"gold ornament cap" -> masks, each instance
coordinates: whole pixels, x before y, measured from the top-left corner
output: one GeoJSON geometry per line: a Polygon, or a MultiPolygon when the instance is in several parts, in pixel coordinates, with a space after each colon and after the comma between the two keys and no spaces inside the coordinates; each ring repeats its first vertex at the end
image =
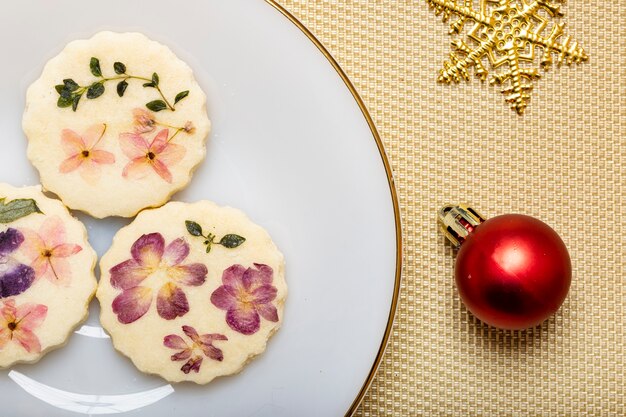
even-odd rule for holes
{"type": "Polygon", "coordinates": [[[437,221],[445,235],[451,243],[458,247],[462,244],[470,233],[486,219],[467,204],[460,204],[458,205],[444,205],[438,212],[437,221]]]}

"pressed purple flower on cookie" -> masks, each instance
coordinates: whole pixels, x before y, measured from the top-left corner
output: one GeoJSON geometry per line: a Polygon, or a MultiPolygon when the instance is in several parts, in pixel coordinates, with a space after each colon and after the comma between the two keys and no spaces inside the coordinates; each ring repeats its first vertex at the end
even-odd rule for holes
{"type": "Polygon", "coordinates": [[[198,263],[182,265],[191,250],[185,239],[179,238],[166,245],[163,236],[159,233],[152,233],[141,236],[133,245],[131,249],[131,258],[111,268],[110,272],[111,276],[110,281],[112,286],[123,291],[112,302],[113,313],[117,314],[119,322],[126,324],[132,323],[146,314],[152,304],[153,294],[153,286],[160,286],[157,297],[157,312],[163,318],[169,320],[185,315],[189,310],[188,300],[184,292],[179,285],[192,286],[201,286],[205,281],[208,271],[205,265],[198,263]],[[156,281],[151,282],[144,282],[149,278],[158,275],[156,281]]]}
{"type": "Polygon", "coordinates": [[[4,348],[6,344],[12,341],[21,345],[28,353],[37,353],[41,352],[41,346],[38,338],[33,331],[35,328],[39,327],[46,317],[48,308],[44,305],[39,304],[27,303],[18,306],[14,305],[16,300],[12,299],[5,302],[0,309],[0,350],[4,348]]]}
{"type": "Polygon", "coordinates": [[[218,361],[222,361],[224,357],[222,350],[212,345],[214,341],[227,341],[228,339],[225,335],[219,334],[207,334],[199,335],[195,328],[186,325],[181,327],[185,334],[191,341],[190,345],[180,336],[173,334],[164,337],[163,345],[171,349],[181,350],[170,357],[172,361],[188,361],[180,368],[186,375],[192,371],[199,372],[203,359],[202,354],[211,359],[218,361]]]}
{"type": "Polygon", "coordinates": [[[216,289],[211,296],[211,302],[217,307],[226,311],[226,322],[234,330],[248,336],[255,333],[260,329],[260,317],[272,322],[278,322],[278,315],[276,307],[271,303],[277,297],[277,289],[272,285],[273,277],[273,269],[267,265],[254,263],[254,268],[246,268],[241,265],[234,265],[225,270],[222,277],[223,285],[216,289]]]}
{"type": "Polygon", "coordinates": [[[3,298],[20,294],[28,289],[32,284],[35,279],[35,272],[32,268],[17,261],[10,255],[19,249],[25,239],[23,234],[18,230],[13,228],[9,228],[5,231],[0,233],[0,298],[3,298]]]}

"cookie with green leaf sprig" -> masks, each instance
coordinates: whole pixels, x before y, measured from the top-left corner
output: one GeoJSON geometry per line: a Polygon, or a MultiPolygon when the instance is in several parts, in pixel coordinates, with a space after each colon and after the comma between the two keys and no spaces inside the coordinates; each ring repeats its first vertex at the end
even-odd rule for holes
{"type": "Polygon", "coordinates": [[[265,230],[254,223],[241,211],[230,207],[220,207],[208,200],[191,204],[172,201],[161,208],[142,211],[132,223],[117,233],[109,250],[100,261],[101,276],[97,296],[101,306],[101,323],[110,335],[117,350],[129,357],[141,371],[159,375],[171,382],[188,381],[204,384],[219,376],[237,373],[253,358],[264,351],[268,340],[280,327],[287,292],[283,256],[265,230]]]}
{"type": "Polygon", "coordinates": [[[43,187],[57,194],[68,207],[86,212],[98,218],[113,216],[131,217],[144,208],[162,205],[174,193],[187,185],[194,170],[204,158],[210,125],[206,109],[206,96],[196,81],[190,67],[175,56],[169,48],[138,33],[100,32],[90,39],[73,41],[44,66],[41,76],[28,88],[23,123],[28,142],[28,158],[39,171],[43,187]]]}
{"type": "Polygon", "coordinates": [[[0,183],[0,367],[7,367],[20,362],[35,362],[51,349],[63,345],[74,328],[85,319],[88,313],[88,305],[96,289],[94,270],[97,258],[95,253],[88,243],[87,232],[83,224],[72,216],[60,202],[46,197],[39,186],[19,188],[0,183]]]}

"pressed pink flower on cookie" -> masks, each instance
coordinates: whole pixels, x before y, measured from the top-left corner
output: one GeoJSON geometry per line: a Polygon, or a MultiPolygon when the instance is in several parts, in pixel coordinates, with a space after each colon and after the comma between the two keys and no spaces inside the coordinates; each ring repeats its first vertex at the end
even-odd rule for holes
{"type": "Polygon", "coordinates": [[[46,317],[48,308],[44,305],[31,303],[26,303],[16,307],[15,300],[12,299],[5,302],[0,309],[0,351],[10,342],[18,343],[29,353],[41,353],[41,348],[40,341],[33,331],[42,324],[46,317]]]}
{"type": "Polygon", "coordinates": [[[199,335],[195,328],[186,325],[181,327],[185,334],[191,341],[190,345],[180,336],[173,334],[164,337],[163,344],[169,348],[179,350],[179,352],[171,356],[171,361],[188,361],[181,367],[181,371],[188,375],[192,371],[198,373],[200,369],[203,359],[201,354],[213,360],[221,362],[224,358],[222,350],[212,345],[214,341],[227,341],[228,339],[225,335],[219,334],[207,334],[199,335]]]}
{"type": "Polygon", "coordinates": [[[182,238],[176,239],[166,246],[163,236],[159,233],[152,233],[141,236],[133,245],[131,249],[132,258],[115,266],[110,269],[111,276],[110,281],[112,286],[123,291],[112,301],[112,307],[120,322],[126,324],[132,323],[146,314],[152,304],[153,294],[153,288],[146,283],[147,279],[153,276],[159,275],[157,282],[160,286],[157,297],[157,312],[163,318],[169,320],[185,315],[189,310],[188,300],[180,285],[187,286],[201,286],[205,281],[208,271],[205,265],[198,263],[183,265],[182,263],[187,257],[190,251],[188,243],[182,238]]]}
{"type": "Polygon", "coordinates": [[[168,140],[169,133],[169,129],[161,129],[150,143],[149,141],[140,134],[136,133],[122,133],[119,138],[121,147],[124,153],[130,160],[123,170],[123,177],[131,179],[141,179],[153,173],[157,174],[168,183],[172,183],[173,178],[169,167],[178,163],[184,158],[186,151],[185,147],[177,144],[171,143],[173,137],[168,140]]]}
{"type": "Polygon", "coordinates": [[[136,134],[148,133],[154,131],[158,125],[167,128],[171,128],[176,130],[175,134],[182,131],[188,134],[192,134],[195,133],[195,126],[191,121],[187,121],[182,127],[177,127],[158,121],[155,114],[142,108],[135,108],[133,111],[133,120],[135,128],[134,130],[136,134]]]}
{"type": "Polygon", "coordinates": [[[273,279],[273,270],[269,266],[255,263],[253,268],[246,268],[241,265],[234,265],[225,270],[222,277],[223,285],[216,289],[211,296],[211,302],[217,307],[226,311],[226,322],[234,330],[243,334],[248,335],[256,333],[260,327],[260,317],[272,322],[278,322],[278,315],[276,307],[271,303],[277,297],[277,289],[272,285],[273,279]]]}
{"type": "Polygon", "coordinates": [[[104,150],[96,149],[106,130],[106,124],[98,124],[91,127],[81,136],[74,131],[69,129],[63,129],[61,136],[61,141],[62,147],[67,157],[61,164],[58,171],[65,174],[78,170],[82,178],[87,182],[91,184],[97,182],[100,174],[100,165],[114,164],[115,158],[113,154],[104,150]]]}
{"type": "Polygon", "coordinates": [[[80,245],[66,242],[66,231],[62,220],[57,216],[47,217],[37,232],[29,229],[22,229],[25,238],[22,249],[25,254],[31,261],[31,266],[34,270],[36,279],[44,277],[54,283],[67,285],[71,279],[72,273],[68,258],[78,253],[83,249],[80,245]]]}
{"type": "Polygon", "coordinates": [[[155,129],[156,124],[156,120],[154,114],[142,108],[134,108],[133,111],[133,117],[135,128],[135,133],[139,134],[151,132],[155,129]]]}

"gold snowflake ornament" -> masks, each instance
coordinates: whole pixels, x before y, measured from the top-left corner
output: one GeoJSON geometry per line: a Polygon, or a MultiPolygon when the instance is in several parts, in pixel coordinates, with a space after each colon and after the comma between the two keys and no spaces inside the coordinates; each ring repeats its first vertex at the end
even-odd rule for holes
{"type": "Polygon", "coordinates": [[[506,65],[506,70],[494,74],[490,80],[491,84],[505,85],[502,91],[512,109],[521,115],[529,103],[532,87],[532,80],[541,78],[536,68],[527,68],[528,64],[534,61],[536,49],[540,48],[543,52],[540,64],[544,71],[548,70],[553,62],[553,55],[556,55],[558,65],[585,62],[588,58],[581,46],[564,33],[564,23],[553,23],[549,35],[545,35],[551,18],[561,17],[560,6],[553,1],[531,0],[479,0],[479,10],[474,9],[474,0],[426,0],[437,15],[442,15],[445,23],[453,13],[459,18],[451,24],[450,34],[460,34],[466,22],[472,22],[473,26],[467,33],[471,46],[459,38],[451,43],[453,50],[448,61],[444,62],[438,81],[448,83],[469,80],[468,69],[473,66],[475,74],[481,81],[487,80],[488,72],[482,61],[486,55],[494,70],[506,65]]]}

